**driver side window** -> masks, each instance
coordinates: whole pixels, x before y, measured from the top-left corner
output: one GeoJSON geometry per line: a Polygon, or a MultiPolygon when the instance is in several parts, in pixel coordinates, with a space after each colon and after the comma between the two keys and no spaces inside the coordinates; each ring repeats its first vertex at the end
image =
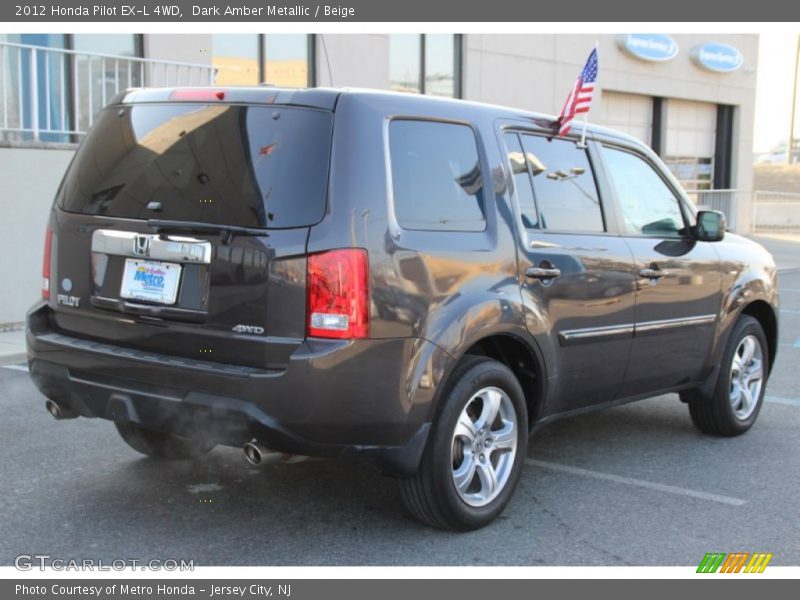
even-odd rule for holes
{"type": "Polygon", "coordinates": [[[686,233],[686,226],[678,199],[661,177],[646,161],[632,153],[610,147],[603,147],[603,155],[622,211],[624,232],[629,235],[636,235],[679,238],[686,233]]]}

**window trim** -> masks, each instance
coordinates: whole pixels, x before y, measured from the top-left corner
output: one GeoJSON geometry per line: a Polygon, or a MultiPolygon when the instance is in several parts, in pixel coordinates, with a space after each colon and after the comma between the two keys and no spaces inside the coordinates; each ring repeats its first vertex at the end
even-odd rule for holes
{"type": "Polygon", "coordinates": [[[479,235],[484,236],[490,232],[490,220],[493,213],[491,202],[492,189],[487,189],[487,181],[484,174],[492,171],[488,168],[488,162],[478,127],[472,122],[461,120],[415,115],[393,115],[384,118],[383,129],[384,161],[386,176],[386,189],[388,208],[387,214],[390,233],[394,240],[398,240],[403,233],[442,235],[479,235]],[[390,129],[394,121],[413,121],[465,126],[472,131],[475,142],[484,195],[483,209],[484,213],[484,227],[479,230],[412,229],[401,226],[397,216],[394,189],[394,182],[392,164],[390,129]]]}
{"type": "MultiPolygon", "coordinates": [[[[520,147],[524,150],[522,136],[527,135],[574,143],[578,146],[578,140],[570,137],[561,137],[538,130],[529,129],[512,124],[500,128],[501,142],[501,147],[504,151],[504,165],[508,170],[507,182],[512,190],[511,196],[518,226],[525,232],[532,234],[584,235],[618,235],[616,223],[616,211],[610,211],[605,196],[606,191],[598,175],[598,171],[605,172],[603,164],[599,170],[592,148],[593,139],[587,135],[587,149],[577,148],[584,151],[590,168],[598,198],[603,226],[603,231],[572,230],[544,228],[527,228],[522,221],[522,215],[516,190],[513,179],[513,172],[508,157],[508,148],[505,143],[505,135],[510,132],[519,135],[520,147]]],[[[541,223],[541,214],[531,172],[526,160],[526,167],[537,213],[537,223],[541,223]]]]}
{"type": "Polygon", "coordinates": [[[689,207],[684,196],[665,175],[663,169],[645,153],[635,147],[612,141],[602,140],[597,143],[598,153],[604,176],[608,183],[609,190],[615,204],[618,217],[618,227],[620,236],[642,239],[681,240],[695,239],[692,234],[692,227],[687,217],[687,210],[691,215],[695,214],[689,207]],[[611,171],[607,163],[603,152],[606,147],[633,155],[641,160],[651,168],[672,194],[678,205],[684,224],[683,232],[676,236],[668,236],[653,234],[636,233],[628,231],[624,224],[623,208],[618,195],[611,171]]]}

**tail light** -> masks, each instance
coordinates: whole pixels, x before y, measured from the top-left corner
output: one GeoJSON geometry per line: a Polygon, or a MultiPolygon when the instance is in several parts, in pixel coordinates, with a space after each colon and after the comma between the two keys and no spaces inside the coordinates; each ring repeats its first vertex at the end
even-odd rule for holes
{"type": "Polygon", "coordinates": [[[51,263],[52,231],[48,225],[46,230],[44,246],[42,270],[42,298],[46,300],[50,300],[50,285],[51,263]]]}
{"type": "Polygon", "coordinates": [[[368,258],[365,249],[343,249],[310,255],[308,259],[307,278],[307,332],[310,337],[335,338],[367,338],[369,334],[368,258]]]}

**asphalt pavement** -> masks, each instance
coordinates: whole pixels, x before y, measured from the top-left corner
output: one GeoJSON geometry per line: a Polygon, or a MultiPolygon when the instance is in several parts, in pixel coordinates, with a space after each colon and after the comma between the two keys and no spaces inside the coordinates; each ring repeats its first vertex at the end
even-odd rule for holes
{"type": "Polygon", "coordinates": [[[800,565],[800,245],[788,246],[781,277],[782,300],[779,353],[760,418],[748,434],[733,439],[704,436],[693,428],[686,408],[673,394],[555,423],[532,437],[522,481],[506,512],[490,527],[468,534],[447,533],[421,526],[405,512],[394,481],[357,465],[326,461],[252,468],[237,449],[219,448],[195,462],[159,462],[141,457],[119,439],[111,422],[83,419],[55,422],[46,411],[22,364],[0,366],[0,504],[0,564],[10,565],[19,554],[48,554],[66,559],[182,559],[205,565],[697,565],[706,552],[773,552],[772,565],[800,565]]]}

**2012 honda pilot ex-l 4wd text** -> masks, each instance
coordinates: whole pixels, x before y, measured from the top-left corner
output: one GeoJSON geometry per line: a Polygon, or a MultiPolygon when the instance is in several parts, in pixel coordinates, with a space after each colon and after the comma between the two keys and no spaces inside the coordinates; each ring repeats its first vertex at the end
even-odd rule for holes
{"type": "Polygon", "coordinates": [[[31,375],[54,417],[101,417],[112,421],[127,444],[148,456],[176,459],[196,458],[219,444],[243,447],[251,463],[289,456],[347,457],[367,462],[399,480],[402,495],[412,514],[433,526],[467,531],[487,524],[505,508],[521,475],[530,432],[555,418],[668,392],[678,392],[696,426],[709,434],[732,436],[748,431],[758,415],[777,345],[776,269],[770,254],[751,241],[726,232],[723,214],[695,209],[653,151],[626,135],[590,127],[586,139],[553,136],[553,119],[527,112],[460,101],[374,91],[180,88],[131,90],[117,97],[100,115],[78,150],[55,198],[46,234],[42,298],[28,314],[27,339],[31,375]]]}

